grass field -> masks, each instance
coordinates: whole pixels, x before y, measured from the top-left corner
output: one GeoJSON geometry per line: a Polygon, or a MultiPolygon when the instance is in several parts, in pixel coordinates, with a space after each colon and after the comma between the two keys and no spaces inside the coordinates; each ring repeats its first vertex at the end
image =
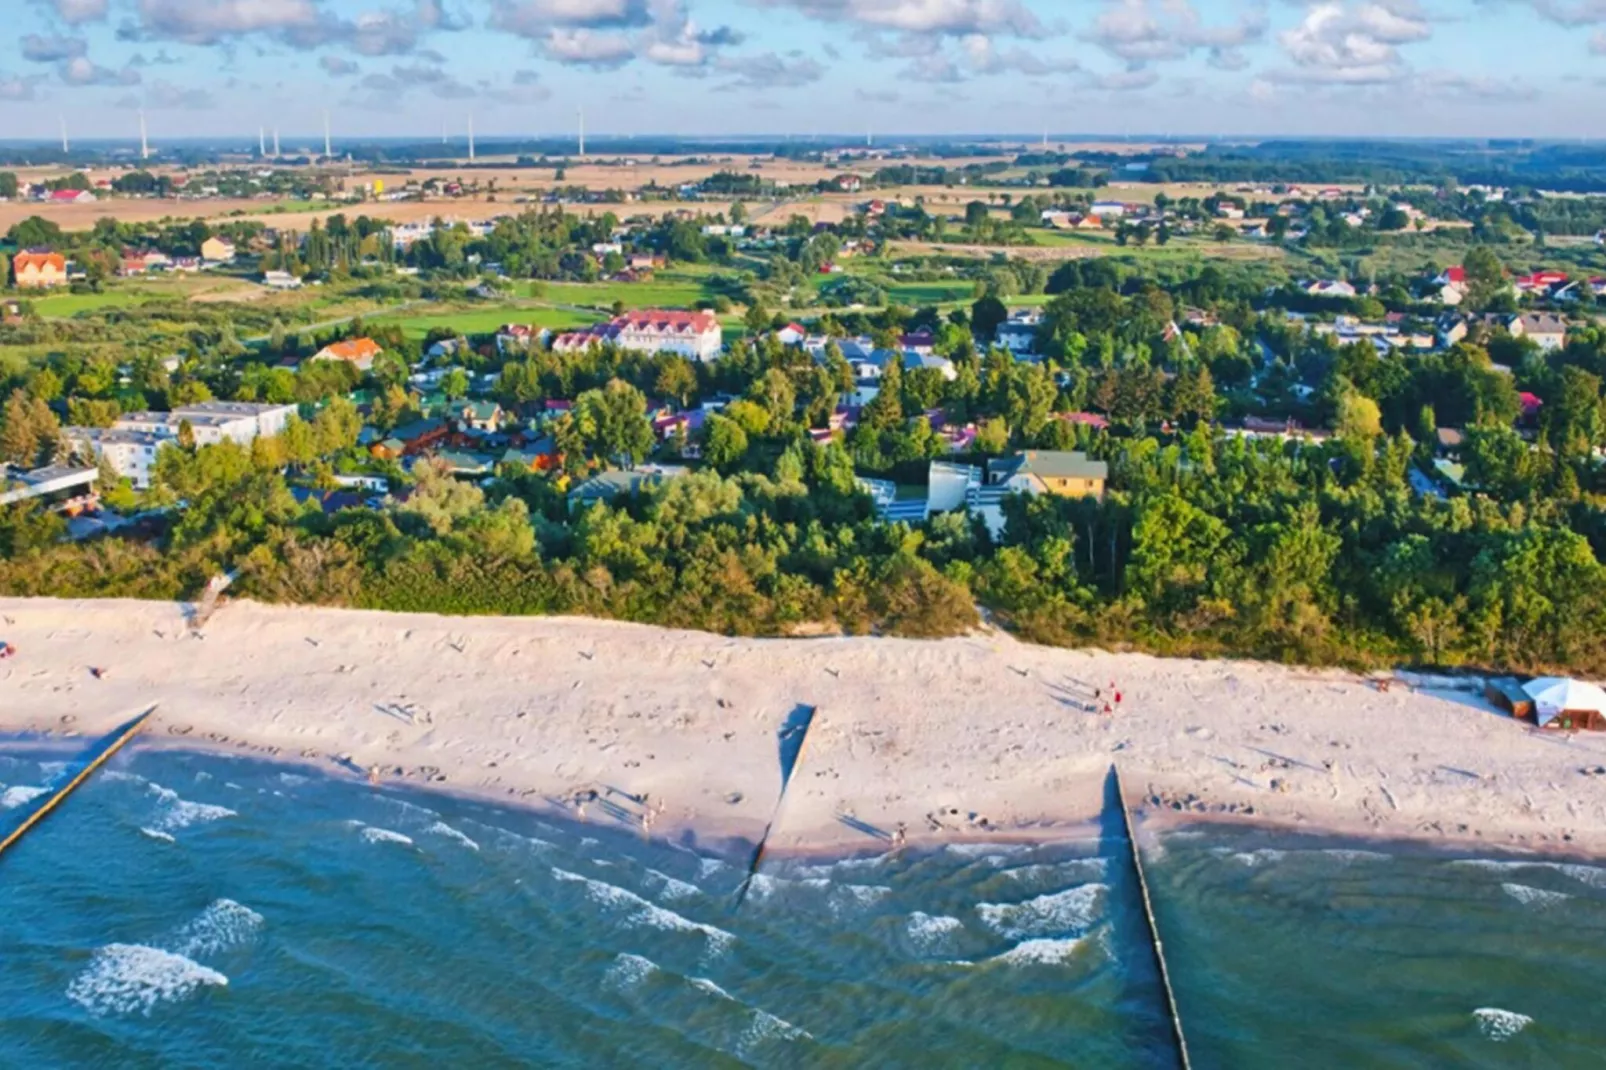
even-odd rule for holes
{"type": "MultiPolygon", "coordinates": [[[[586,283],[564,283],[552,282],[541,284],[536,299],[552,303],[608,308],[617,300],[633,308],[655,307],[676,308],[692,308],[701,300],[710,300],[718,295],[718,290],[709,284],[708,272],[661,272],[651,281],[630,283],[608,282],[586,283]]],[[[536,293],[528,284],[522,284],[517,292],[527,295],[536,293]]]]}
{"type": "Polygon", "coordinates": [[[97,293],[74,294],[64,293],[32,299],[33,306],[40,316],[51,318],[65,318],[84,312],[116,307],[127,307],[148,299],[152,295],[139,293],[129,289],[115,289],[97,293]]]}
{"type": "Polygon", "coordinates": [[[492,307],[475,307],[462,310],[421,313],[411,312],[394,315],[381,314],[365,317],[365,322],[374,325],[399,326],[408,337],[421,338],[434,328],[444,327],[466,334],[490,333],[506,323],[522,323],[559,330],[569,330],[599,321],[598,315],[564,309],[536,308],[518,305],[499,305],[492,307]]]}

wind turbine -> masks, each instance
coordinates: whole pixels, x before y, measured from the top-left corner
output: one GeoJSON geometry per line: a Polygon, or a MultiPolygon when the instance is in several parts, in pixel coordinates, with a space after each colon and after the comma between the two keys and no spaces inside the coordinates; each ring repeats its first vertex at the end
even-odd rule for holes
{"type": "Polygon", "coordinates": [[[70,153],[70,147],[65,116],[61,115],[60,120],[60,124],[62,144],[62,150],[64,154],[70,153]]]}
{"type": "Polygon", "coordinates": [[[475,161],[475,148],[473,115],[470,111],[468,118],[468,157],[470,162],[475,161]]]}
{"type": "Polygon", "coordinates": [[[273,155],[276,160],[280,157],[280,141],[278,128],[276,126],[273,130],[273,155]]]}
{"type": "Polygon", "coordinates": [[[259,125],[259,158],[266,158],[267,154],[266,149],[266,129],[264,125],[259,125]]]}
{"type": "Polygon", "coordinates": [[[324,156],[326,160],[332,157],[332,152],[330,132],[330,115],[328,109],[325,109],[323,114],[324,124],[324,156]]]}
{"type": "Polygon", "coordinates": [[[144,110],[140,109],[138,114],[139,120],[141,155],[141,160],[148,160],[149,154],[146,122],[146,118],[144,110]]]}
{"type": "Polygon", "coordinates": [[[577,111],[578,117],[578,155],[583,158],[586,154],[585,143],[585,133],[584,110],[582,105],[577,111]]]}

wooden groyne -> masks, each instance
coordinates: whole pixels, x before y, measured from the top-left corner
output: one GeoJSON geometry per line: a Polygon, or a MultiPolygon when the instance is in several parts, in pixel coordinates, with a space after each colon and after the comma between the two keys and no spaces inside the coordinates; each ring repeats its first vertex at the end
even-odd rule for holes
{"type": "Polygon", "coordinates": [[[141,730],[156,709],[154,705],[143,713],[116,729],[97,744],[90,757],[73,777],[53,791],[45,801],[37,805],[20,824],[0,840],[0,856],[20,840],[73,792],[83,784],[141,730]]]}
{"type": "Polygon", "coordinates": [[[1181,1067],[1185,1070],[1191,1070],[1191,1062],[1178,1006],[1164,953],[1162,940],[1139,850],[1130,810],[1127,805],[1117,766],[1111,765],[1111,775],[1122,816],[1132,867],[1135,873],[1150,937],[1150,944],[1166,1002],[1167,1014],[1181,1067]]]}
{"type": "Polygon", "coordinates": [[[736,893],[734,908],[738,910],[742,906],[766,852],[768,840],[780,817],[790,783],[802,761],[810,730],[814,724],[817,707],[798,706],[782,730],[780,739],[782,780],[779,794],[770,819],[750,859],[746,874],[736,893]]]}

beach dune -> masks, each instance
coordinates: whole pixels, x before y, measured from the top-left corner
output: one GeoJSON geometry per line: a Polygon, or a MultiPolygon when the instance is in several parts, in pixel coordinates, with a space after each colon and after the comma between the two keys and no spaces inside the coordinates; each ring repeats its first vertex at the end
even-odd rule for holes
{"type": "Polygon", "coordinates": [[[898,842],[1059,835],[1097,813],[1106,769],[1118,761],[1131,799],[1152,818],[1249,820],[1322,831],[1557,850],[1606,847],[1606,736],[1544,734],[1492,710],[1474,691],[1386,689],[1350,673],[1034,647],[993,631],[939,642],[879,638],[743,639],[576,618],[459,618],[227,602],[196,632],[178,604],[0,598],[0,636],[20,651],[0,664],[0,731],[96,734],[154,702],[161,708],[142,745],[177,743],[319,765],[338,775],[415,783],[546,807],[716,849],[763,836],[778,850],[889,847],[898,842]],[[781,801],[783,754],[796,762],[781,801]]]}

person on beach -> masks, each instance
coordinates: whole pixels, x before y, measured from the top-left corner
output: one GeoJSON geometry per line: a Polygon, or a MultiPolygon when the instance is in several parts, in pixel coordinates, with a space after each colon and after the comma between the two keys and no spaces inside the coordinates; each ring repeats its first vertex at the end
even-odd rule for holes
{"type": "Polygon", "coordinates": [[[368,774],[368,781],[370,785],[377,786],[380,782],[380,768],[377,764],[370,767],[368,774]]]}

